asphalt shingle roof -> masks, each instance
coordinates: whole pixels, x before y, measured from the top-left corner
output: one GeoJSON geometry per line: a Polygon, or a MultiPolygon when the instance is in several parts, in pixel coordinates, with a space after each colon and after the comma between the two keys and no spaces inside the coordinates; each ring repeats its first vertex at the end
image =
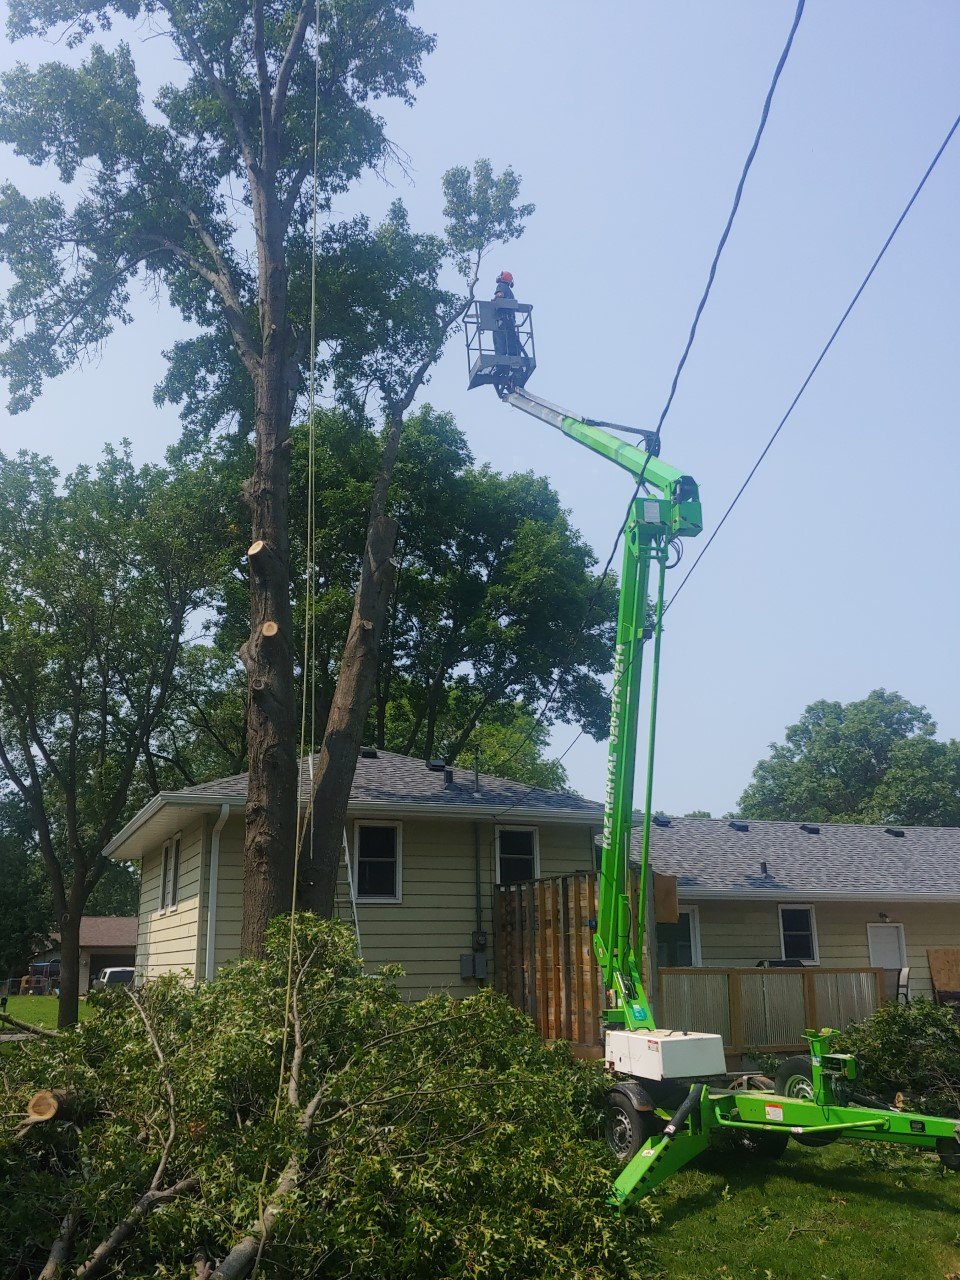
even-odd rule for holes
{"type": "MultiPolygon", "coordinates": [[[[726,819],[670,818],[670,825],[651,827],[651,862],[657,871],[677,876],[680,895],[695,897],[698,891],[736,896],[825,894],[897,897],[916,895],[960,898],[960,828],[902,827],[903,836],[891,835],[881,826],[819,824],[819,833],[806,832],[798,822],[746,821],[747,831],[735,830],[726,819]],[[765,861],[768,875],[761,873],[765,861]]],[[[633,857],[640,854],[640,830],[633,830],[633,857]]]]}
{"type": "MultiPolygon", "coordinates": [[[[573,794],[533,787],[481,773],[479,777],[479,795],[475,795],[474,771],[453,767],[453,786],[444,786],[444,772],[430,770],[423,760],[379,749],[375,758],[359,757],[349,803],[359,807],[365,803],[443,806],[452,808],[473,807],[489,810],[490,806],[561,812],[582,812],[586,821],[601,821],[603,806],[573,794]]],[[[247,791],[246,774],[215,780],[185,789],[177,794],[245,799],[247,791]]],[[[304,800],[310,795],[309,774],[306,761],[301,761],[300,794],[304,800]]]]}

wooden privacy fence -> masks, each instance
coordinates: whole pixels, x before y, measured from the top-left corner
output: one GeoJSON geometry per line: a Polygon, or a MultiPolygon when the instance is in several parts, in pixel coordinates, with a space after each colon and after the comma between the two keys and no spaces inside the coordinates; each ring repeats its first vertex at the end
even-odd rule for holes
{"type": "Polygon", "coordinates": [[[660,1024],[680,1030],[720,1032],[729,1053],[741,1055],[752,1050],[771,1052],[801,1051],[807,1047],[803,1035],[804,1028],[844,1027],[869,1015],[883,1003],[884,970],[877,968],[860,969],[814,967],[793,968],[660,968],[656,1009],[660,1024]]]}
{"type": "Polygon", "coordinates": [[[496,989],[534,1020],[542,1038],[569,1040],[575,1051],[587,1056],[601,1056],[603,1044],[599,1027],[604,996],[600,972],[593,953],[593,936],[597,910],[595,873],[584,872],[501,887],[496,889],[494,953],[496,989]]]}
{"type": "MultiPolygon", "coordinates": [[[[600,1016],[605,1003],[602,981],[593,953],[597,878],[592,871],[498,887],[495,892],[494,977],[496,989],[534,1020],[543,1039],[565,1039],[583,1056],[603,1056],[600,1016]]],[[[884,969],[816,968],[663,968],[656,974],[654,1010],[658,1024],[672,1029],[721,1033],[730,1056],[754,1051],[798,1052],[804,1049],[803,1029],[830,1026],[841,1028],[870,1014],[884,1002],[884,969]]],[[[637,920],[637,882],[632,877],[633,920],[637,920]]],[[[644,973],[649,974],[648,956],[644,954],[644,973]]]]}

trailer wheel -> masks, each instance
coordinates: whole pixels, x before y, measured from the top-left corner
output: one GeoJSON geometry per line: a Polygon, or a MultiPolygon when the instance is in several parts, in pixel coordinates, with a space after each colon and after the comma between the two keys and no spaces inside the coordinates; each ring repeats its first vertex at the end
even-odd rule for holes
{"type": "MultiPolygon", "coordinates": [[[[814,1100],[811,1059],[804,1055],[797,1055],[784,1060],[777,1072],[774,1084],[774,1091],[777,1095],[804,1100],[814,1100]]],[[[810,1147],[824,1147],[838,1140],[840,1133],[801,1133],[792,1135],[799,1144],[810,1147]]]]}
{"type": "Polygon", "coordinates": [[[760,1159],[776,1159],[783,1155],[788,1145],[790,1134],[770,1131],[731,1130],[736,1149],[751,1158],[760,1159]]]}
{"type": "Polygon", "coordinates": [[[620,1163],[625,1163],[631,1159],[650,1137],[661,1131],[662,1126],[653,1111],[641,1110],[629,1092],[622,1088],[614,1088],[606,1095],[605,1104],[604,1133],[607,1144],[620,1163]]]}
{"type": "Polygon", "coordinates": [[[937,1154],[943,1166],[951,1171],[960,1172],[960,1142],[953,1138],[942,1138],[937,1138],[936,1147],[937,1154]]]}

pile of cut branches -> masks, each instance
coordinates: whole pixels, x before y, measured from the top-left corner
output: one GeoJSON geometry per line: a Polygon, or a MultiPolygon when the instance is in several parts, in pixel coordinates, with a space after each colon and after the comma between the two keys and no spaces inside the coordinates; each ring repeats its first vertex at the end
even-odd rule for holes
{"type": "Polygon", "coordinates": [[[197,988],[171,976],[151,983],[138,993],[107,992],[97,1016],[64,1034],[23,1043],[3,1059],[4,1128],[0,1156],[0,1253],[17,1277],[121,1276],[231,1280],[248,1275],[375,1278],[627,1280],[643,1274],[636,1229],[626,1238],[605,1202],[613,1170],[597,1132],[603,1076],[597,1068],[573,1061],[564,1046],[542,1045],[529,1021],[488,990],[460,1003],[439,995],[411,1006],[400,998],[391,972],[365,976],[344,926],[307,916],[298,920],[288,983],[288,923],[275,922],[266,960],[240,962],[197,988]]]}

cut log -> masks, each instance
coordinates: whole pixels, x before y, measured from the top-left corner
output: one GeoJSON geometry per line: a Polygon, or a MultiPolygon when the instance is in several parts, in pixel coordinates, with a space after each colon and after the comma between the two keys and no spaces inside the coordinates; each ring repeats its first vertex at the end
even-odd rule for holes
{"type": "Polygon", "coordinates": [[[27,1107],[27,1118],[32,1123],[48,1122],[55,1119],[68,1119],[73,1116],[75,1099],[74,1095],[65,1090],[40,1090],[29,1100],[27,1107]]]}
{"type": "Polygon", "coordinates": [[[249,547],[247,551],[248,558],[253,558],[260,554],[266,547],[266,542],[262,539],[256,539],[249,547]]]}
{"type": "Polygon", "coordinates": [[[279,630],[279,626],[277,622],[270,620],[266,620],[261,627],[261,635],[264,637],[273,637],[277,635],[279,630]]]}

